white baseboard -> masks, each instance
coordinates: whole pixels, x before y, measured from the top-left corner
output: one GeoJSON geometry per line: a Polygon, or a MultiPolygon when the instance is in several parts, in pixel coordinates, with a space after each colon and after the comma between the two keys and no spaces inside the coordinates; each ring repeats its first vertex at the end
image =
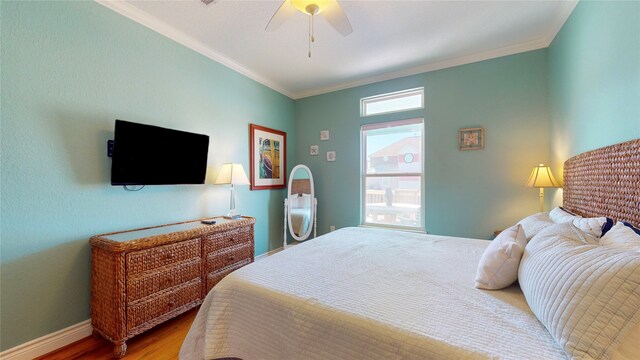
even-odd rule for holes
{"type": "MultiPolygon", "coordinates": [[[[92,332],[92,327],[89,319],[61,330],[41,337],[7,350],[0,352],[0,360],[30,360],[46,354],[89,336],[92,332]]],[[[281,247],[254,257],[258,261],[283,250],[281,247]]]]}
{"type": "MultiPolygon", "coordinates": [[[[274,249],[260,255],[256,256],[255,255],[254,261],[258,261],[264,259],[269,256],[274,255],[274,254],[284,250],[283,246],[278,248],[274,249]]],[[[301,243],[302,242],[294,242],[287,245],[287,248],[295,246],[301,243]]]]}
{"type": "Polygon", "coordinates": [[[4,351],[0,353],[0,359],[5,360],[30,360],[46,354],[89,336],[92,332],[92,328],[90,320],[87,320],[33,340],[4,351]]]}
{"type": "Polygon", "coordinates": [[[255,256],[254,261],[258,261],[263,259],[274,254],[279,252],[283,250],[283,247],[278,247],[280,248],[277,248],[262,254],[257,256],[255,256]]]}

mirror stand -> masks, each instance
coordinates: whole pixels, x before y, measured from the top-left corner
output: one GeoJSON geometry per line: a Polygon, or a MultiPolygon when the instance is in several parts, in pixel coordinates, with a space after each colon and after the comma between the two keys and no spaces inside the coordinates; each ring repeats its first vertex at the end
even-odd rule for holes
{"type": "Polygon", "coordinates": [[[313,176],[309,168],[304,165],[296,165],[291,171],[289,178],[288,185],[287,197],[284,202],[283,250],[287,248],[287,240],[289,236],[296,241],[303,241],[309,239],[312,229],[314,239],[317,234],[317,218],[316,214],[317,210],[317,200],[315,197],[313,176]]]}

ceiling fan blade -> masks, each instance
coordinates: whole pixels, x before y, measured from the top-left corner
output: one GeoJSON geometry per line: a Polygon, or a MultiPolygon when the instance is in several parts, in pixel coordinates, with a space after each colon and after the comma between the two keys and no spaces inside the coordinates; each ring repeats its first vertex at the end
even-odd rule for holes
{"type": "Polygon", "coordinates": [[[353,32],[352,27],[347,17],[342,8],[337,1],[333,0],[328,5],[320,14],[324,16],[324,17],[338,32],[344,36],[346,36],[353,32]]]}
{"type": "Polygon", "coordinates": [[[278,28],[290,17],[298,10],[294,7],[289,0],[285,0],[274,14],[267,25],[265,29],[267,31],[274,31],[278,28]]]}

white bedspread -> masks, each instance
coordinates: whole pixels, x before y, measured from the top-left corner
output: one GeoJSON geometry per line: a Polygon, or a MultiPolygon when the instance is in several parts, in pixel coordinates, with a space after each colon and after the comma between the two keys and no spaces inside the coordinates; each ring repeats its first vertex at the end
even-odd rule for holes
{"type": "Polygon", "coordinates": [[[491,358],[512,359],[565,359],[564,354],[530,310],[519,288],[515,286],[499,291],[487,291],[474,288],[475,267],[488,241],[436,236],[365,228],[346,228],[303,243],[238,270],[225,278],[207,296],[180,351],[180,359],[238,357],[246,360],[257,359],[477,359],[491,358]]]}
{"type": "Polygon", "coordinates": [[[310,208],[291,208],[291,221],[290,225],[296,235],[300,236],[306,234],[310,224],[310,208]]]}

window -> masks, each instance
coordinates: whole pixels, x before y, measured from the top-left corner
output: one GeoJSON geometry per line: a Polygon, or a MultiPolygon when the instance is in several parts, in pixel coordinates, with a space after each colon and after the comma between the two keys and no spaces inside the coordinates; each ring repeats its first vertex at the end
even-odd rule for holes
{"type": "Polygon", "coordinates": [[[402,111],[424,108],[424,88],[417,88],[385,94],[373,96],[361,99],[361,116],[369,116],[402,111]]]}
{"type": "Polygon", "coordinates": [[[423,119],[414,119],[366,125],[362,126],[362,154],[363,158],[362,185],[363,192],[362,201],[362,224],[369,225],[405,228],[417,230],[423,230],[422,192],[423,188],[423,161],[424,157],[423,146],[423,119]]]}

